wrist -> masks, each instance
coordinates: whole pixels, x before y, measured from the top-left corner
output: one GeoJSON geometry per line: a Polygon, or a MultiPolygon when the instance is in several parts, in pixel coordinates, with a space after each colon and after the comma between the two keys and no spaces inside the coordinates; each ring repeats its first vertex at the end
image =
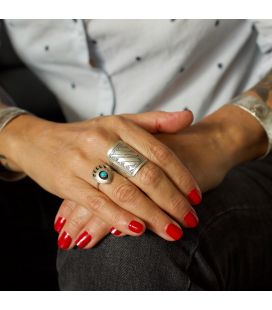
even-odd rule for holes
{"type": "Polygon", "coordinates": [[[47,122],[35,116],[30,114],[23,114],[18,116],[11,121],[1,130],[0,135],[0,153],[5,159],[6,164],[11,170],[18,171],[23,171],[22,164],[23,155],[22,151],[25,144],[29,144],[31,140],[31,136],[35,131],[38,136],[38,129],[41,125],[41,123],[47,122]]]}
{"type": "Polygon", "coordinates": [[[227,104],[212,114],[204,118],[200,123],[209,124],[213,123],[216,129],[214,138],[217,142],[218,146],[226,156],[230,168],[247,161],[261,157],[267,151],[267,136],[263,128],[255,118],[247,112],[231,104],[227,104]]]}

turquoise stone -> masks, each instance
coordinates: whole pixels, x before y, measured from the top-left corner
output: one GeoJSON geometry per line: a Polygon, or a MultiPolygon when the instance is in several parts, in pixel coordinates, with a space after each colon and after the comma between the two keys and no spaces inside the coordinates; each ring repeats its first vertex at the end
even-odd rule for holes
{"type": "Polygon", "coordinates": [[[99,174],[100,178],[104,180],[106,180],[108,177],[108,173],[105,171],[100,171],[99,174]]]}

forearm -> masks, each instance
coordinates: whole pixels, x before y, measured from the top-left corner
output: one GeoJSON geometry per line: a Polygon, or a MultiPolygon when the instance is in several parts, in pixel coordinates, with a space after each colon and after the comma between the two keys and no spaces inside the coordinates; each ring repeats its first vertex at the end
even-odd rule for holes
{"type": "MultiPolygon", "coordinates": [[[[12,123],[14,118],[20,118],[23,114],[18,115],[19,111],[7,109],[10,108],[14,109],[13,102],[9,99],[7,95],[2,93],[0,88],[0,113],[1,117],[0,130],[0,179],[3,179],[7,181],[11,181],[21,179],[24,175],[19,167],[11,160],[11,156],[7,156],[7,151],[9,147],[10,143],[10,139],[6,140],[7,132],[6,126],[7,128],[11,125],[8,123],[12,123]],[[6,112],[11,114],[5,114],[6,112]],[[4,122],[8,122],[7,124],[4,122]]],[[[23,115],[26,116],[26,114],[23,115]]],[[[22,109],[20,112],[21,113],[22,109]]]]}
{"type": "MultiPolygon", "coordinates": [[[[1,165],[5,167],[7,169],[9,169],[5,156],[1,153],[1,149],[0,151],[0,169],[2,172],[3,168],[2,170],[1,165]]],[[[9,106],[2,101],[4,100],[0,98],[0,113],[1,111],[1,110],[6,108],[9,106]]],[[[0,140],[0,144],[1,146],[1,142],[0,140]]]]}
{"type": "Polygon", "coordinates": [[[255,96],[261,99],[262,99],[263,102],[271,108],[272,108],[272,69],[262,80],[249,90],[246,93],[245,91],[245,95],[255,96]]]}
{"type": "MultiPolygon", "coordinates": [[[[196,125],[202,129],[215,128],[214,134],[214,138],[222,152],[226,152],[230,167],[234,166],[241,163],[261,157],[266,152],[268,144],[266,133],[258,121],[249,113],[232,104],[227,104],[212,114],[206,117],[196,125]]],[[[241,95],[242,97],[247,96],[252,96],[261,99],[262,103],[272,109],[272,73],[270,72],[267,76],[253,87],[241,95]]]]}

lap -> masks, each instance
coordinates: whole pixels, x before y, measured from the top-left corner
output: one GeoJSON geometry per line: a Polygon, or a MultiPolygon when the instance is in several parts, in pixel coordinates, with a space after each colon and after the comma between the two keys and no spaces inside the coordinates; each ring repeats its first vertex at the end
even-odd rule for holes
{"type": "Polygon", "coordinates": [[[272,274],[272,252],[271,248],[272,232],[272,210],[271,206],[272,190],[272,155],[263,160],[251,162],[233,169],[219,187],[204,194],[203,201],[196,209],[200,219],[200,224],[198,228],[193,230],[185,230],[184,237],[176,242],[167,242],[149,231],[140,237],[130,237],[116,238],[110,234],[95,247],[89,250],[81,250],[59,251],[57,264],[60,288],[66,290],[203,290],[271,289],[270,278],[272,274]]]}

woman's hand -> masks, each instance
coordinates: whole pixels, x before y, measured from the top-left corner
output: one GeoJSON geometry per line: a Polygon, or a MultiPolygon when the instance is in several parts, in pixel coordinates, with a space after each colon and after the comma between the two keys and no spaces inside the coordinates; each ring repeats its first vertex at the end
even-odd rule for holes
{"type": "MultiPolygon", "coordinates": [[[[223,134],[221,127],[216,124],[199,123],[182,130],[174,134],[160,133],[155,134],[155,137],[173,150],[185,166],[189,169],[196,180],[202,191],[206,191],[218,185],[223,179],[225,175],[230,168],[230,160],[227,158],[228,152],[222,148],[223,134]]],[[[65,200],[61,205],[55,219],[55,230],[60,233],[59,243],[62,244],[66,231],[73,238],[69,248],[76,246],[86,249],[92,248],[98,242],[111,232],[116,236],[125,236],[124,232],[117,230],[93,214],[84,212],[80,206],[73,202],[65,200]],[[78,223],[77,228],[73,229],[75,227],[74,222],[78,223]]]]}
{"type": "MultiPolygon", "coordinates": [[[[220,135],[219,129],[212,125],[208,126],[200,124],[196,124],[185,129],[175,134],[167,134],[163,133],[155,134],[156,138],[172,149],[182,161],[184,165],[188,167],[198,183],[203,192],[218,185],[223,179],[229,168],[228,166],[229,160],[226,159],[227,152],[222,153],[221,143],[218,142],[220,135]]],[[[70,248],[76,245],[80,248],[88,249],[93,247],[98,242],[111,232],[116,236],[124,236],[124,233],[115,229],[103,221],[93,214],[88,214],[81,209],[77,204],[71,201],[64,201],[61,205],[55,220],[55,230],[60,233],[59,243],[62,244],[64,236],[62,232],[67,232],[73,237],[70,248]],[[72,229],[74,222],[80,223],[76,229],[72,229]]]]}
{"type": "MultiPolygon", "coordinates": [[[[200,203],[200,195],[197,189],[197,184],[186,168],[172,151],[146,130],[155,133],[161,127],[165,127],[166,131],[172,132],[190,124],[192,120],[192,112],[185,111],[179,113],[151,112],[138,115],[110,116],[100,117],[80,123],[64,124],[58,124],[45,121],[30,115],[22,115],[10,123],[1,133],[1,139],[0,151],[13,163],[48,191],[64,199],[76,202],[82,214],[90,212],[122,232],[134,236],[142,234],[145,229],[145,225],[166,240],[174,240],[182,237],[182,231],[178,223],[187,226],[196,226],[197,218],[189,202],[193,203],[200,203]],[[113,144],[120,139],[132,146],[149,160],[134,177],[128,179],[115,172],[112,184],[100,184],[100,190],[96,190],[96,183],[90,174],[97,165],[107,162],[106,153],[113,144]]],[[[69,231],[76,230],[81,224],[80,219],[69,221],[69,231]]]]}
{"type": "MultiPolygon", "coordinates": [[[[253,159],[262,155],[266,151],[267,143],[264,131],[257,121],[246,112],[234,106],[227,105],[203,120],[175,134],[165,134],[163,133],[155,134],[156,138],[173,150],[183,163],[191,172],[203,192],[213,188],[219,185],[229,170],[238,164],[253,159]]],[[[108,224],[100,220],[94,214],[89,217],[85,217],[81,222],[81,226],[75,237],[71,247],[75,245],[81,248],[87,249],[92,247],[103,238],[111,231],[115,236],[122,236],[125,234],[111,228],[108,224]]],[[[56,217],[55,225],[55,229],[59,232],[70,218],[77,206],[75,203],[64,201],[62,204],[56,217]]]]}
{"type": "MultiPolygon", "coordinates": [[[[223,179],[225,175],[230,168],[230,160],[228,151],[223,149],[224,132],[218,124],[209,124],[199,123],[184,129],[174,134],[161,133],[155,134],[155,137],[173,150],[185,166],[189,169],[199,185],[202,191],[206,191],[217,186],[223,179]]],[[[88,249],[94,246],[103,238],[111,232],[116,236],[124,236],[124,232],[115,229],[105,222],[93,214],[87,213],[78,205],[71,201],[64,201],[61,205],[55,220],[55,230],[60,233],[59,244],[62,244],[66,232],[73,238],[69,248],[76,246],[80,248],[88,249]],[[75,230],[74,221],[78,224],[75,230]]]]}

